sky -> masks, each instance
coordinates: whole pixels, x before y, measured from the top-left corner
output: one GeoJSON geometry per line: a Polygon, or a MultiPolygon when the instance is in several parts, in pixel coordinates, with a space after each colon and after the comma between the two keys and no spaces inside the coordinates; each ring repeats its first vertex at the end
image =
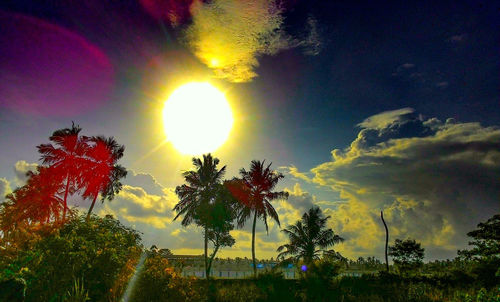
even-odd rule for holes
{"type": "MultiPolygon", "coordinates": [[[[62,1],[4,1],[0,5],[0,191],[1,196],[24,184],[26,172],[40,164],[36,146],[47,141],[53,131],[79,123],[83,134],[112,136],[126,148],[121,164],[129,170],[122,192],[111,202],[95,205],[98,215],[111,214],[141,232],[145,246],[155,245],[185,254],[202,254],[202,233],[194,226],[184,228],[174,221],[175,187],[183,183],[181,172],[191,169],[191,156],[179,153],[165,138],[161,111],[169,95],[180,85],[193,81],[208,81],[225,93],[233,112],[234,124],[226,142],[213,153],[227,169],[226,179],[238,175],[239,168],[248,168],[252,159],[265,160],[286,176],[277,189],[290,192],[288,201],[274,201],[283,228],[297,221],[314,204],[330,217],[329,226],[346,241],[333,248],[351,258],[374,256],[382,260],[385,235],[379,215],[383,209],[392,239],[414,238],[424,246],[427,260],[452,258],[468,245],[466,233],[500,210],[500,66],[499,5],[493,1],[391,1],[222,0],[202,1],[182,0],[62,1]]],[[[277,224],[271,223],[268,235],[262,222],[257,225],[257,258],[277,257],[276,248],[287,240],[277,224]]],[[[220,252],[221,257],[251,257],[251,225],[232,232],[237,244],[220,252]]],[[[90,203],[74,197],[70,203],[86,210],[90,203]]]]}

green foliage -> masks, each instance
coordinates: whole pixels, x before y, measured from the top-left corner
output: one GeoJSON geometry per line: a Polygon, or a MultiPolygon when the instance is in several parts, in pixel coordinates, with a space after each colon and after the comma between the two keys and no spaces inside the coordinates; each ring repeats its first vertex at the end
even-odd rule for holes
{"type": "Polygon", "coordinates": [[[182,278],[172,265],[160,253],[154,252],[150,252],[144,263],[144,265],[141,269],[135,284],[130,285],[134,287],[129,301],[134,302],[167,301],[171,302],[182,301],[201,301],[205,291],[202,287],[197,286],[196,278],[182,278]]]}
{"type": "Polygon", "coordinates": [[[327,293],[332,291],[334,278],[338,275],[341,269],[341,265],[339,262],[333,261],[327,258],[323,258],[323,259],[307,263],[306,271],[300,273],[300,289],[297,293],[298,297],[303,301],[322,301],[328,295],[327,293]]]}
{"type": "Polygon", "coordinates": [[[467,234],[468,236],[473,238],[473,241],[468,243],[474,247],[470,250],[464,250],[458,252],[460,256],[466,259],[482,259],[490,257],[500,257],[500,214],[496,214],[485,222],[478,223],[477,229],[472,231],[467,234]]]}
{"type": "Polygon", "coordinates": [[[396,238],[394,246],[389,246],[389,251],[388,255],[392,257],[395,264],[398,269],[401,273],[407,273],[411,270],[420,267],[423,263],[424,253],[425,249],[420,246],[422,245],[414,240],[410,239],[405,240],[397,239],[396,238]]]}
{"type": "Polygon", "coordinates": [[[20,278],[9,278],[0,282],[0,301],[18,302],[24,301],[26,288],[26,283],[24,279],[20,278]]]}
{"type": "Polygon", "coordinates": [[[236,302],[259,301],[265,301],[265,296],[261,289],[253,282],[249,281],[244,283],[240,282],[226,282],[219,286],[216,290],[215,300],[222,302],[236,302]]]}
{"type": "Polygon", "coordinates": [[[78,280],[80,279],[75,279],[73,288],[69,291],[68,291],[64,300],[64,302],[85,302],[91,300],[88,296],[88,291],[84,289],[83,281],[78,280]]]}
{"type": "Polygon", "coordinates": [[[177,212],[174,221],[183,214],[182,225],[187,226],[193,222],[204,229],[204,246],[205,268],[206,275],[208,280],[210,273],[210,267],[208,257],[208,240],[214,242],[215,247],[211,257],[212,260],[220,247],[234,244],[234,239],[230,236],[229,232],[232,228],[231,220],[232,216],[227,203],[231,201],[225,198],[230,195],[224,193],[225,189],[222,183],[226,168],[224,165],[219,171],[217,167],[219,159],[213,157],[210,153],[203,156],[203,161],[193,156],[192,160],[195,170],[187,171],[183,173],[185,184],[176,187],[175,191],[179,198],[179,202],[175,205],[173,210],[177,212]]]}
{"type": "Polygon", "coordinates": [[[109,301],[121,295],[112,290],[123,291],[124,287],[116,284],[117,282],[126,283],[131,274],[141,251],[140,236],[137,232],[124,226],[110,216],[103,218],[92,216],[88,224],[83,216],[77,216],[70,220],[60,230],[43,238],[35,244],[32,249],[23,251],[17,257],[0,275],[6,275],[13,272],[22,277],[27,281],[26,301],[56,301],[61,298],[74,287],[74,279],[84,278],[81,286],[87,289],[92,301],[109,301]]]}
{"type": "Polygon", "coordinates": [[[301,220],[297,221],[294,225],[289,226],[282,231],[289,237],[289,243],[278,247],[277,252],[280,252],[277,258],[279,259],[283,259],[287,256],[293,256],[295,261],[302,259],[308,264],[311,263],[315,259],[319,259],[319,255],[321,252],[325,253],[327,248],[332,246],[337,243],[343,242],[343,238],[335,234],[333,230],[327,228],[327,220],[331,217],[329,216],[325,217],[319,207],[312,207],[309,211],[302,216],[301,220]]]}

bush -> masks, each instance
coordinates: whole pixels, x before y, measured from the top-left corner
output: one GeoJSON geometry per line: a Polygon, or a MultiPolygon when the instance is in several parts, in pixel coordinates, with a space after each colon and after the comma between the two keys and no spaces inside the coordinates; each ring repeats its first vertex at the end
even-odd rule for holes
{"type": "Polygon", "coordinates": [[[307,267],[305,272],[301,272],[300,285],[301,290],[297,294],[302,301],[329,301],[331,298],[329,293],[331,293],[333,289],[333,280],[339,274],[341,267],[340,263],[326,259],[322,259],[314,262],[307,267]]]}
{"type": "Polygon", "coordinates": [[[84,279],[82,285],[88,292],[91,301],[117,301],[125,289],[127,281],[133,273],[136,264],[141,251],[140,236],[137,232],[124,226],[110,216],[103,218],[93,216],[87,224],[84,216],[77,216],[68,221],[62,228],[37,242],[32,249],[20,252],[18,256],[0,275],[4,277],[12,275],[24,278],[27,284],[26,301],[58,301],[74,288],[74,279],[84,279]]]}
{"type": "Polygon", "coordinates": [[[165,301],[173,302],[178,301],[202,301],[205,296],[205,289],[197,283],[197,279],[193,277],[189,278],[183,278],[168,261],[168,260],[158,253],[154,252],[150,252],[144,263],[143,267],[140,270],[137,280],[133,286],[130,301],[136,302],[165,301]]]}

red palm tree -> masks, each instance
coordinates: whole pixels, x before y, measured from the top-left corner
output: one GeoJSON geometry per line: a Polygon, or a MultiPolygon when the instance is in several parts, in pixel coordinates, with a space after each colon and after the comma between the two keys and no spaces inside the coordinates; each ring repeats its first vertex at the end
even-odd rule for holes
{"type": "Polygon", "coordinates": [[[44,167],[38,167],[36,172],[27,172],[28,179],[26,184],[6,196],[6,201],[0,205],[0,229],[3,233],[4,239],[8,238],[22,230],[25,232],[30,228],[37,225],[43,225],[48,224],[51,220],[55,222],[60,221],[62,209],[62,200],[59,196],[64,189],[64,185],[59,181],[55,181],[51,174],[50,168],[44,167]]]}
{"type": "Polygon", "coordinates": [[[242,168],[240,172],[241,179],[234,179],[226,184],[228,188],[240,202],[242,206],[237,219],[238,226],[242,227],[253,214],[252,235],[252,256],[254,272],[254,278],[257,274],[255,255],[255,230],[257,218],[263,219],[266,228],[266,232],[268,232],[267,218],[270,217],[280,225],[278,214],[272,205],[270,201],[288,198],[288,193],[283,191],[277,192],[273,191],[280,179],[284,178],[283,174],[270,169],[271,163],[265,167],[265,161],[252,160],[249,172],[242,168]]]}
{"type": "Polygon", "coordinates": [[[87,145],[83,139],[79,135],[81,128],[73,123],[71,128],[56,130],[49,139],[53,143],[37,145],[38,150],[41,155],[42,164],[47,165],[51,168],[52,177],[54,181],[66,182],[65,185],[63,203],[64,207],[63,212],[63,220],[65,220],[68,208],[67,203],[68,194],[74,194],[78,189],[77,184],[81,175],[80,170],[81,165],[87,150],[87,145]]]}
{"type": "Polygon", "coordinates": [[[91,198],[92,202],[87,215],[87,220],[89,219],[96,202],[98,195],[101,194],[102,201],[108,199],[109,201],[113,199],[115,194],[118,194],[122,187],[120,179],[126,177],[127,173],[125,168],[117,164],[118,160],[123,157],[125,147],[117,143],[113,137],[107,138],[100,136],[84,137],[84,139],[90,146],[87,150],[84,162],[82,166],[82,174],[81,181],[79,185],[84,190],[82,196],[84,199],[91,198]]]}

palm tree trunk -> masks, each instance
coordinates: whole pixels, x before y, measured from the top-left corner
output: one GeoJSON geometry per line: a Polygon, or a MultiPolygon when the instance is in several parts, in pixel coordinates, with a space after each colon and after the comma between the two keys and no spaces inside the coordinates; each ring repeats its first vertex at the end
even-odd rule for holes
{"type": "Polygon", "coordinates": [[[87,223],[90,219],[91,213],[95,205],[95,204],[98,194],[96,194],[89,209],[86,219],[87,223]]]}
{"type": "Polygon", "coordinates": [[[258,277],[257,276],[257,271],[255,255],[255,231],[256,225],[257,211],[255,211],[253,222],[252,233],[252,258],[253,262],[254,278],[258,277]]]}
{"type": "Polygon", "coordinates": [[[385,255],[386,271],[389,272],[388,257],[388,242],[389,236],[388,229],[383,216],[383,211],[381,211],[381,218],[385,228],[386,233],[385,248],[385,255]]]}
{"type": "Polygon", "coordinates": [[[204,253],[205,267],[206,279],[209,280],[209,274],[208,259],[208,253],[207,255],[208,248],[208,231],[206,226],[205,225],[204,236],[204,253]]]}
{"type": "Polygon", "coordinates": [[[68,173],[67,177],[67,181],[65,190],[64,201],[63,219],[63,223],[64,222],[66,218],[67,206],[67,198],[69,190],[70,177],[68,173]]]}

